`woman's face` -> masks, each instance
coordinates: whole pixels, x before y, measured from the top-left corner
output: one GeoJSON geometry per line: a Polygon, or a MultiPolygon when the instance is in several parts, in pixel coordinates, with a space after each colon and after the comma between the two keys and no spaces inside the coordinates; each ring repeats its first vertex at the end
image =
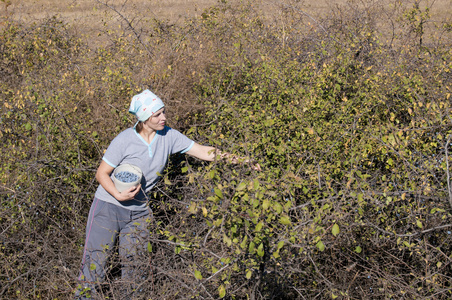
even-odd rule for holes
{"type": "Polygon", "coordinates": [[[144,125],[155,131],[163,130],[166,124],[165,108],[162,108],[156,112],[149,118],[144,122],[144,125]]]}

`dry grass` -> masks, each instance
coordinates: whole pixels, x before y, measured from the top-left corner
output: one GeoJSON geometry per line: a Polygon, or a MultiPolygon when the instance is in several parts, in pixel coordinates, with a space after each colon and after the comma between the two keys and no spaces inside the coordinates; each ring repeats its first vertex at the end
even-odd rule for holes
{"type": "Polygon", "coordinates": [[[155,0],[124,0],[118,1],[76,0],[10,0],[10,6],[0,2],[1,7],[1,18],[7,17],[26,22],[32,22],[53,16],[58,16],[79,31],[85,34],[86,38],[93,44],[102,43],[103,38],[98,36],[99,32],[106,29],[106,24],[113,24],[118,17],[118,13],[113,13],[113,10],[105,5],[106,4],[114,8],[125,17],[130,20],[137,20],[144,17],[151,18],[166,19],[176,23],[183,20],[187,17],[195,17],[201,14],[203,10],[215,4],[217,0],[167,0],[163,1],[155,0]]]}
{"type": "Polygon", "coordinates": [[[216,0],[200,0],[196,1],[188,0],[169,0],[167,1],[145,0],[101,1],[91,0],[68,0],[64,1],[54,0],[11,0],[11,4],[8,8],[8,12],[14,14],[15,18],[28,19],[38,19],[56,14],[68,19],[78,21],[82,20],[87,21],[85,24],[89,24],[101,16],[106,7],[100,2],[104,2],[123,11],[126,7],[130,11],[136,9],[148,12],[157,17],[161,17],[171,19],[176,19],[182,16],[195,16],[203,9],[216,3],[216,0]]]}
{"type": "MultiPolygon", "coordinates": [[[[77,30],[85,34],[86,38],[93,44],[102,44],[102,39],[98,33],[105,29],[107,24],[117,26],[116,21],[120,17],[104,4],[110,5],[125,17],[136,22],[142,18],[153,17],[177,23],[181,22],[188,17],[197,17],[207,8],[217,4],[219,0],[107,0],[1,0],[0,5],[1,9],[0,20],[7,17],[27,22],[32,22],[44,18],[56,15],[65,20],[77,30]]],[[[368,7],[382,5],[392,5],[396,0],[307,0],[303,1],[295,1],[304,6],[304,12],[315,18],[316,16],[328,14],[330,9],[338,5],[352,6],[359,5],[364,5],[368,7]]],[[[431,7],[432,21],[450,19],[452,14],[452,0],[428,0],[421,2],[421,7],[431,7]]],[[[258,0],[254,2],[268,18],[280,18],[280,4],[288,5],[292,1],[278,0],[258,0]]],[[[241,0],[229,0],[230,4],[241,0]]],[[[407,4],[415,0],[403,1],[407,4]]]]}
{"type": "MultiPolygon", "coordinates": [[[[200,14],[204,9],[212,6],[218,3],[218,0],[123,0],[119,1],[75,0],[2,0],[2,15],[5,15],[5,5],[9,13],[14,15],[14,18],[32,20],[57,14],[71,21],[88,21],[84,24],[89,24],[97,18],[101,16],[105,8],[100,2],[105,2],[116,7],[126,7],[130,10],[137,9],[148,12],[157,17],[166,18],[175,21],[181,17],[196,16],[200,14]]],[[[337,5],[342,5],[347,3],[372,5],[384,2],[390,4],[396,0],[385,0],[381,1],[371,0],[352,1],[342,0],[307,0],[302,2],[307,9],[307,13],[318,12],[325,12],[331,7],[337,5]]],[[[421,2],[421,6],[432,6],[433,18],[443,18],[450,17],[452,10],[452,0],[425,0],[421,2]]],[[[278,0],[265,0],[258,1],[265,12],[269,13],[278,11],[273,9],[285,1],[278,0]]],[[[241,0],[229,0],[230,4],[241,0]]]]}

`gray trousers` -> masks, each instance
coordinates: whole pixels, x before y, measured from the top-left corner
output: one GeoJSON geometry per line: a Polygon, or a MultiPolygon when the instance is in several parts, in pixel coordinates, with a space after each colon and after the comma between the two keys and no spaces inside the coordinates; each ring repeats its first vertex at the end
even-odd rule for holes
{"type": "Polygon", "coordinates": [[[149,226],[151,219],[150,209],[143,211],[132,211],[104,201],[95,198],[91,207],[88,218],[86,230],[86,238],[82,262],[81,271],[78,280],[81,283],[76,294],[83,300],[84,289],[87,294],[95,294],[95,287],[105,280],[107,261],[114,247],[117,240],[119,241],[118,250],[121,262],[121,271],[122,279],[128,286],[134,286],[137,279],[140,275],[136,273],[137,267],[144,263],[140,259],[147,250],[147,246],[149,234],[149,226]]]}

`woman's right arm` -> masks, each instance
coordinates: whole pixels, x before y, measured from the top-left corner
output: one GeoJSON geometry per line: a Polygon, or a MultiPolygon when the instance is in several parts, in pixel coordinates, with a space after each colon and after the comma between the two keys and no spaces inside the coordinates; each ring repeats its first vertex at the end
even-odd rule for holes
{"type": "Polygon", "coordinates": [[[136,186],[122,192],[119,192],[116,188],[110,176],[114,169],[114,168],[102,160],[102,161],[96,172],[96,180],[101,184],[103,188],[115,198],[119,201],[123,201],[130,200],[134,199],[135,195],[140,191],[141,185],[136,186]]]}

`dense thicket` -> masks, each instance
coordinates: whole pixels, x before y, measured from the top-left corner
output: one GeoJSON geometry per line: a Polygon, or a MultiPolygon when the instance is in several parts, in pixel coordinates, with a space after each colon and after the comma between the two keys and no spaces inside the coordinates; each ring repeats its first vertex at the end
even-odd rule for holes
{"type": "MultiPolygon", "coordinates": [[[[452,37],[450,20],[432,20],[423,2],[387,5],[376,2],[333,7],[324,17],[308,14],[300,2],[280,4],[278,18],[264,17],[253,4],[231,5],[223,2],[179,26],[159,19],[142,19],[123,30],[105,29],[106,45],[92,50],[71,27],[55,17],[36,24],[5,22],[0,37],[1,106],[0,117],[1,162],[0,167],[0,297],[26,299],[70,299],[80,263],[87,214],[96,186],[93,175],[111,138],[135,122],[127,112],[130,96],[148,87],[167,102],[171,125],[197,141],[254,159],[264,168],[262,172],[251,171],[247,164],[204,163],[182,156],[174,157],[151,203],[155,217],[148,257],[143,258],[143,265],[149,272],[141,288],[143,299],[227,298],[232,299],[311,299],[315,298],[374,299],[451,299],[452,191],[450,174],[452,139],[451,95],[452,37]]],[[[114,257],[105,293],[118,300],[120,285],[114,257]]]]}

